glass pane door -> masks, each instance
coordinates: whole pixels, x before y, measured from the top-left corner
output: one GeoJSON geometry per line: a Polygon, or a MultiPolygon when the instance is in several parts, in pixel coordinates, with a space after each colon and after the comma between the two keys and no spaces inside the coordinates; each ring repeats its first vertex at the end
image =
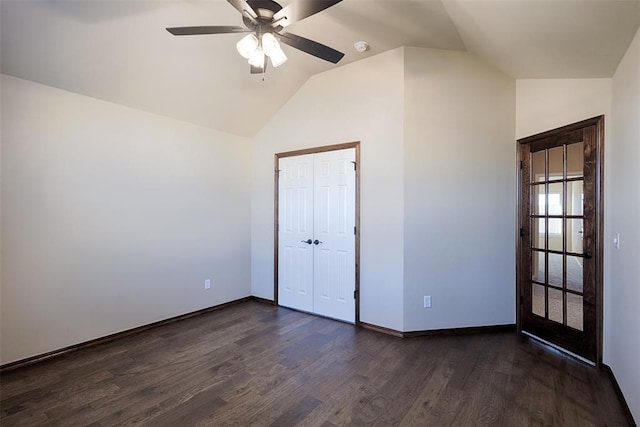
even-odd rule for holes
{"type": "Polygon", "coordinates": [[[530,223],[532,269],[531,273],[531,311],[539,317],[582,331],[583,327],[582,293],[583,289],[583,224],[584,142],[580,142],[540,150],[530,154],[531,169],[529,178],[531,211],[529,225],[530,223]]]}
{"type": "Polygon", "coordinates": [[[602,118],[596,118],[519,140],[521,163],[519,213],[521,227],[518,254],[519,329],[529,334],[547,341],[594,362],[598,361],[601,324],[601,291],[600,194],[600,177],[601,169],[599,152],[601,148],[602,118]]]}

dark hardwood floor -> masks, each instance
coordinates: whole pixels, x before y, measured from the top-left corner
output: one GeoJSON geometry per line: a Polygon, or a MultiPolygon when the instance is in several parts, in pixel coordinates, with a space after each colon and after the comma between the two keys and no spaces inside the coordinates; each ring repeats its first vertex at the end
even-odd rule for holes
{"type": "Polygon", "coordinates": [[[402,339],[322,318],[254,302],[246,302],[49,360],[38,364],[5,372],[1,378],[1,425],[92,426],[133,425],[168,426],[212,425],[219,426],[400,426],[627,426],[622,407],[606,374],[518,336],[513,331],[402,339]]]}

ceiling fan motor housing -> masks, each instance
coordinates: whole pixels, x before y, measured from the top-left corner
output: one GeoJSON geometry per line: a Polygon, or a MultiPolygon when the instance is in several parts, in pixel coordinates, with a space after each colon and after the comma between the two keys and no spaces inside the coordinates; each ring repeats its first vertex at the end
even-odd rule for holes
{"type": "Polygon", "coordinates": [[[248,0],[247,3],[255,12],[258,16],[255,24],[253,21],[246,13],[243,16],[243,22],[248,28],[260,34],[267,32],[279,32],[283,28],[280,26],[273,26],[272,24],[274,15],[283,8],[281,5],[272,0],[248,0]]]}

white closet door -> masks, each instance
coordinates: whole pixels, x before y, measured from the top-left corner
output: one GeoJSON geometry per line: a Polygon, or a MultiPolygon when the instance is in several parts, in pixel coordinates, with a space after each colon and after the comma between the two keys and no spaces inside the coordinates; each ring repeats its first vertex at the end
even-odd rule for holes
{"type": "Polygon", "coordinates": [[[314,313],[350,322],[355,322],[355,231],[355,148],[315,154],[314,161],[314,313]]]}
{"type": "Polygon", "coordinates": [[[280,305],[304,311],[313,312],[313,197],[313,154],[293,157],[287,157],[279,159],[279,233],[278,256],[278,301],[280,305]]]}
{"type": "Polygon", "coordinates": [[[355,148],[284,158],[279,159],[279,233],[278,256],[278,300],[280,305],[349,322],[355,322],[355,185],[355,148]]]}

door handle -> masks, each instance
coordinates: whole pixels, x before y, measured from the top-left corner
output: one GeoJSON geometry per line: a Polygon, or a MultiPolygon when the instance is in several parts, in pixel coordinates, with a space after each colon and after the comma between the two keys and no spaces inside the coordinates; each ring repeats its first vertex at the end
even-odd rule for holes
{"type": "Polygon", "coordinates": [[[311,239],[309,239],[307,240],[306,241],[304,240],[300,241],[303,243],[309,244],[309,245],[313,243],[311,239]]]}
{"type": "Polygon", "coordinates": [[[313,241],[314,244],[317,245],[322,243],[322,241],[320,241],[316,239],[316,240],[313,241]]]}

